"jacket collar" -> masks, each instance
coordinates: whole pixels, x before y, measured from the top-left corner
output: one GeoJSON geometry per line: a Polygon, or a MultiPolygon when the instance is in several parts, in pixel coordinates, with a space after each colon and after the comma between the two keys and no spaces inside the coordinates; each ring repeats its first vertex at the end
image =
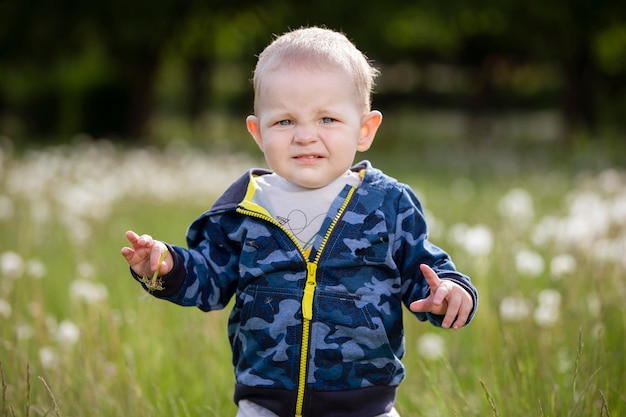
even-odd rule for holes
{"type": "MultiPolygon", "coordinates": [[[[210,213],[221,212],[235,209],[243,200],[246,194],[250,182],[253,176],[257,176],[271,174],[273,171],[262,168],[252,168],[242,175],[230,185],[222,195],[215,202],[209,211],[210,213]]],[[[375,183],[379,178],[379,171],[373,168],[370,162],[366,160],[355,164],[350,170],[358,172],[365,170],[364,182],[375,183]]]]}

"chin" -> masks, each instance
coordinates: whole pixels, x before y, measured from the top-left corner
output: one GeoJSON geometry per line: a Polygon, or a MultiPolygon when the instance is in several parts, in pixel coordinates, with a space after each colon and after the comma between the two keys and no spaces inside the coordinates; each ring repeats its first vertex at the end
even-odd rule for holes
{"type": "Polygon", "coordinates": [[[315,189],[320,188],[325,186],[329,183],[328,182],[310,181],[293,181],[293,182],[302,187],[311,189],[315,189]]]}

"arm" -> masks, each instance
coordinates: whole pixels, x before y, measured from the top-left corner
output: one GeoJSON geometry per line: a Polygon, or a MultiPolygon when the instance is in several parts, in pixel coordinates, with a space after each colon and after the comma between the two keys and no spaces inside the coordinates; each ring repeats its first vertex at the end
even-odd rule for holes
{"type": "Polygon", "coordinates": [[[454,264],[446,252],[428,240],[428,230],[420,202],[411,190],[407,187],[398,203],[397,210],[400,222],[396,227],[398,240],[396,256],[400,266],[405,290],[403,297],[405,304],[421,320],[427,320],[438,326],[457,329],[469,323],[475,314],[478,297],[477,291],[467,276],[457,271],[454,264]]]}
{"type": "Polygon", "coordinates": [[[214,222],[203,216],[195,221],[190,227],[196,239],[189,242],[189,249],[168,245],[147,235],[138,235],[131,231],[125,233],[131,247],[122,248],[121,253],[130,266],[133,277],[141,283],[142,277],[152,278],[155,270],[158,274],[162,281],[162,289],[153,290],[143,283],[143,287],[156,297],[161,298],[182,306],[195,306],[204,311],[225,308],[236,289],[238,278],[238,249],[221,231],[219,220],[214,222]],[[159,262],[164,249],[167,248],[167,254],[159,269],[159,262]]]}

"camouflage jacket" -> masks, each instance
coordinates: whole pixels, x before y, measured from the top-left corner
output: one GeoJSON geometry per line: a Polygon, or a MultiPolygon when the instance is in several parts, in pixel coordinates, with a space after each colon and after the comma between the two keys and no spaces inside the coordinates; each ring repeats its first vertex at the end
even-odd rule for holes
{"type": "MultiPolygon", "coordinates": [[[[353,167],[364,179],[359,187],[346,186],[333,202],[311,251],[304,251],[292,236],[263,207],[251,176],[269,173],[259,169],[252,170],[234,182],[212,207],[189,226],[187,237],[188,249],[172,246],[175,262],[174,268],[164,279],[164,289],[153,294],[183,306],[196,306],[204,311],[224,308],[235,297],[228,328],[236,377],[235,401],[245,398],[264,406],[280,416],[350,416],[377,415],[390,410],[405,371],[401,361],[405,351],[402,315],[402,305],[427,296],[429,289],[418,267],[422,262],[430,265],[441,278],[453,280],[471,293],[476,311],[478,296],[468,277],[456,271],[447,253],[428,241],[426,224],[420,203],[409,187],[384,174],[365,161],[353,167]]],[[[439,325],[442,317],[418,313],[416,318],[439,325]]]]}

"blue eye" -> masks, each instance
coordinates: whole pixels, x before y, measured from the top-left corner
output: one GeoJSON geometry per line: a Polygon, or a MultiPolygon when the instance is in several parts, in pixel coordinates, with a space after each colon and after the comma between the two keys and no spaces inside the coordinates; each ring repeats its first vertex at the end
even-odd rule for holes
{"type": "Polygon", "coordinates": [[[293,123],[289,120],[281,120],[277,122],[278,125],[283,126],[288,126],[292,124],[293,123]]]}
{"type": "Polygon", "coordinates": [[[336,119],[329,117],[325,117],[323,118],[322,119],[322,123],[331,123],[335,121],[336,119]]]}

